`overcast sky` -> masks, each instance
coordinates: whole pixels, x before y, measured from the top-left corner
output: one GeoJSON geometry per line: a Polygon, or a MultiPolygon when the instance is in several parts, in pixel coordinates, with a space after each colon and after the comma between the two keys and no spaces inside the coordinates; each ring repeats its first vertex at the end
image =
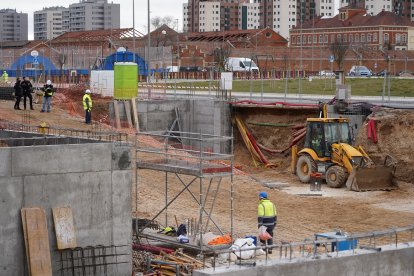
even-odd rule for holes
{"type": "MultiPolygon", "coordinates": [[[[10,8],[11,9],[15,9],[19,12],[28,13],[28,19],[29,39],[33,39],[33,11],[42,10],[43,7],[60,6],[68,7],[70,4],[79,2],[79,0],[45,0],[41,1],[35,0],[0,0],[0,9],[10,8]]],[[[182,30],[182,4],[187,0],[150,0],[151,17],[156,16],[170,16],[178,20],[179,30],[182,30]]],[[[142,33],[147,33],[147,12],[148,14],[147,6],[148,0],[135,0],[135,28],[142,33]]],[[[120,4],[121,28],[133,27],[133,12],[132,8],[133,4],[133,0],[109,0],[107,1],[120,4]]]]}

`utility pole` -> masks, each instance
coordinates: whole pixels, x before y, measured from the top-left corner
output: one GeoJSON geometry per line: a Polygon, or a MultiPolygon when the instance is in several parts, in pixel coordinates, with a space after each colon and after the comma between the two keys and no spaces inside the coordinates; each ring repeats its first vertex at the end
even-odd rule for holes
{"type": "Polygon", "coordinates": [[[300,36],[301,40],[300,49],[300,64],[299,83],[299,94],[303,93],[302,92],[302,76],[303,68],[302,70],[303,64],[303,42],[302,29],[303,15],[304,9],[303,11],[304,2],[305,1],[301,0],[300,5],[300,36]]]}
{"type": "MultiPolygon", "coordinates": [[[[133,61],[135,64],[135,0],[133,0],[133,52],[132,50],[133,56],[133,61]]],[[[110,24],[112,25],[112,23],[110,24]]],[[[112,30],[112,26],[111,27],[112,30]]]]}
{"type": "MultiPolygon", "coordinates": [[[[50,27],[49,25],[50,30],[49,35],[50,33],[49,41],[50,61],[51,65],[52,63],[52,33],[53,35],[52,26],[52,21],[50,21],[50,27]]],[[[51,79],[51,66],[50,64],[49,71],[49,79],[51,79]]]]}
{"type": "Polygon", "coordinates": [[[147,60],[147,64],[148,68],[147,73],[148,93],[149,98],[151,95],[151,72],[150,57],[151,59],[150,50],[151,46],[150,31],[150,0],[147,0],[148,14],[147,16],[148,22],[147,21],[148,27],[148,43],[147,60]]]}

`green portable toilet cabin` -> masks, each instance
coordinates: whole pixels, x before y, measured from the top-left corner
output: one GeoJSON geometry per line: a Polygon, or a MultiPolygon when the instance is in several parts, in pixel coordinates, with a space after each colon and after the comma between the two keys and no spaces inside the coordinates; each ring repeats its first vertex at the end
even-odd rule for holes
{"type": "Polygon", "coordinates": [[[114,62],[114,99],[119,100],[123,100],[130,99],[137,96],[138,90],[138,67],[137,63],[131,62],[114,62]]]}

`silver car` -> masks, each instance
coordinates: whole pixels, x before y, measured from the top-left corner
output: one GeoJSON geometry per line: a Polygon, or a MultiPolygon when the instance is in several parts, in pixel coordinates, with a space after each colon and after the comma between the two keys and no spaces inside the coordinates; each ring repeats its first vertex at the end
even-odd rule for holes
{"type": "Polygon", "coordinates": [[[349,76],[361,76],[368,77],[372,76],[372,73],[366,66],[354,65],[349,72],[349,76]]]}

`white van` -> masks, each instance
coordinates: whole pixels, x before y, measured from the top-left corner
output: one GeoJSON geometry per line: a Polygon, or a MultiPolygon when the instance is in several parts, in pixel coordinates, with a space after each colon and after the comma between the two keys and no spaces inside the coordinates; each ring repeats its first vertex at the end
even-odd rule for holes
{"type": "Polygon", "coordinates": [[[226,59],[225,65],[225,69],[229,71],[236,72],[249,72],[251,71],[255,73],[259,72],[259,68],[258,67],[254,62],[254,61],[249,58],[239,57],[228,57],[230,58],[226,59]]]}
{"type": "Polygon", "coordinates": [[[179,72],[180,70],[179,66],[167,66],[166,69],[168,72],[179,72]]]}

